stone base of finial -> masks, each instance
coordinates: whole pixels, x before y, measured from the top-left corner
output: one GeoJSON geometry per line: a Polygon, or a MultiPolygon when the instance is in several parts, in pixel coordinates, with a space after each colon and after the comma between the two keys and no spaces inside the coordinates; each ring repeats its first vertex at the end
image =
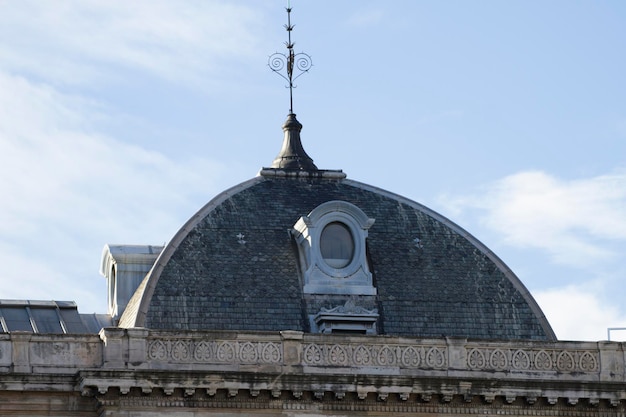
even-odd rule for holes
{"type": "Polygon", "coordinates": [[[340,179],[346,178],[348,176],[341,170],[294,170],[278,168],[267,168],[265,167],[260,170],[258,175],[265,177],[301,178],[340,179]]]}

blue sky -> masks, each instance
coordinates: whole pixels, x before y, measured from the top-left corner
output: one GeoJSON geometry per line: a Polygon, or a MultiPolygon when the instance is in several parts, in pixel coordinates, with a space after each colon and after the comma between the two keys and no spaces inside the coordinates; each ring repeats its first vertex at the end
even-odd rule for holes
{"type": "MultiPolygon", "coordinates": [[[[626,4],[622,1],[348,1],[292,1],[295,49],[311,55],[315,66],[295,83],[294,110],[303,125],[304,147],[320,169],[343,169],[350,178],[396,192],[428,206],[455,221],[486,244],[512,268],[537,299],[560,339],[605,340],[608,327],[626,327],[626,128],[626,4]]],[[[290,107],[285,82],[266,67],[269,54],[284,51],[286,14],[283,1],[73,1],[0,1],[0,196],[0,260],[3,266],[0,298],[76,300],[82,312],[106,311],[106,281],[97,273],[102,249],[105,243],[164,244],[192,214],[222,190],[254,176],[261,167],[270,165],[282,145],[281,125],[290,107]]]]}

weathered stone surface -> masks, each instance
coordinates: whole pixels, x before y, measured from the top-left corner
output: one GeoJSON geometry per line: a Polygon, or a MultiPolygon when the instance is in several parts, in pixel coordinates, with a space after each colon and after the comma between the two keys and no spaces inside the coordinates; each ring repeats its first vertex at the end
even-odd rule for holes
{"type": "Polygon", "coordinates": [[[317,335],[294,331],[248,333],[224,331],[169,331],[107,328],[99,336],[16,334],[3,335],[3,349],[9,346],[14,353],[0,370],[0,414],[20,416],[89,416],[234,415],[292,415],[296,412],[326,415],[403,413],[420,416],[496,415],[571,416],[623,416],[626,411],[626,383],[624,347],[622,343],[469,340],[464,338],[409,338],[380,336],[317,335]]]}

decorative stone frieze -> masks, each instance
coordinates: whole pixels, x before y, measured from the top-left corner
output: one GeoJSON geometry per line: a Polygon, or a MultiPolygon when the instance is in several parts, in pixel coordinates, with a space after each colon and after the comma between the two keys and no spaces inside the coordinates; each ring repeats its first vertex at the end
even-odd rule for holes
{"type": "Polygon", "coordinates": [[[303,364],[315,366],[337,366],[360,367],[366,366],[396,367],[422,369],[445,369],[447,365],[447,351],[446,346],[383,344],[341,344],[337,343],[329,344],[309,343],[303,345],[303,364]]]}
{"type": "Polygon", "coordinates": [[[599,372],[599,355],[598,351],[582,350],[551,349],[542,347],[535,349],[487,348],[479,346],[477,347],[468,347],[467,360],[467,368],[473,370],[510,371],[510,372],[541,371],[595,373],[599,372]]]}
{"type": "Polygon", "coordinates": [[[620,415],[626,408],[625,354],[622,343],[592,342],[470,341],[460,338],[420,339],[368,336],[304,334],[296,331],[273,333],[201,332],[155,331],[136,329],[105,329],[100,336],[71,336],[24,334],[7,334],[0,337],[0,374],[7,390],[16,393],[28,390],[66,392],[97,400],[106,407],[135,402],[160,407],[161,402],[171,407],[186,407],[189,403],[208,408],[268,407],[283,404],[303,410],[315,409],[369,411],[396,409],[403,412],[452,410],[495,411],[503,415],[515,415],[514,411],[525,407],[534,411],[531,415],[591,415],[564,412],[586,410],[608,410],[605,415],[620,415]],[[392,404],[393,408],[384,408],[383,404],[392,404]]]}
{"type": "Polygon", "coordinates": [[[166,339],[165,339],[158,339],[147,342],[147,355],[146,360],[157,362],[182,362],[186,363],[219,364],[223,363],[228,364],[238,363],[245,364],[277,364],[282,362],[282,344],[275,342],[239,341],[219,340],[166,339]]]}

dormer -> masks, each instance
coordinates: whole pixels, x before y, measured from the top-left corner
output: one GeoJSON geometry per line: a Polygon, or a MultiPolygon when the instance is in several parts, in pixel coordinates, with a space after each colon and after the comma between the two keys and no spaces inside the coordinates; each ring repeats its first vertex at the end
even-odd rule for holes
{"type": "Polygon", "coordinates": [[[115,245],[107,244],[103,249],[100,272],[107,280],[107,299],[108,312],[115,324],[123,312],[130,299],[143,279],[153,266],[155,261],[163,249],[163,246],[141,245],[115,245]]]}
{"type": "Polygon", "coordinates": [[[376,289],[373,285],[366,254],[366,241],[369,229],[374,223],[374,219],[369,218],[360,208],[348,202],[336,200],[321,204],[307,215],[300,218],[295,224],[292,231],[298,246],[303,273],[303,293],[311,294],[376,295],[376,289]]]}

